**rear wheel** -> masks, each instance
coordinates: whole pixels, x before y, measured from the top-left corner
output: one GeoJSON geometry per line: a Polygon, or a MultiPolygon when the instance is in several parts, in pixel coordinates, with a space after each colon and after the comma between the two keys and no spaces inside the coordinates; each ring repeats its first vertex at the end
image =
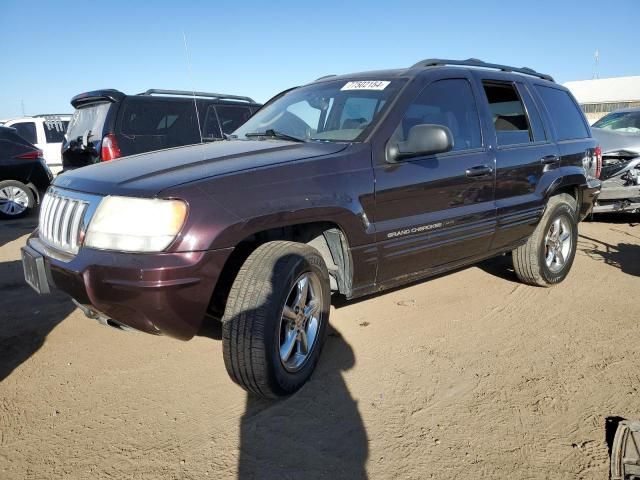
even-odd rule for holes
{"type": "Polygon", "coordinates": [[[5,181],[0,181],[0,218],[8,219],[25,217],[34,206],[36,202],[35,197],[30,188],[21,182],[14,180],[7,180],[5,181]]]}
{"type": "Polygon", "coordinates": [[[291,242],[278,241],[267,243],[257,248],[248,258],[240,269],[229,294],[223,320],[223,349],[225,365],[231,378],[248,391],[266,397],[279,397],[293,393],[307,381],[316,366],[326,335],[330,303],[329,275],[323,259],[315,249],[307,245],[291,242]]]}
{"type": "Polygon", "coordinates": [[[513,251],[513,263],[515,271],[520,280],[527,284],[541,286],[550,286],[564,280],[569,272],[576,254],[578,232],[577,225],[576,203],[574,198],[567,194],[560,194],[550,198],[546,210],[540,222],[531,236],[525,244],[513,251]]]}

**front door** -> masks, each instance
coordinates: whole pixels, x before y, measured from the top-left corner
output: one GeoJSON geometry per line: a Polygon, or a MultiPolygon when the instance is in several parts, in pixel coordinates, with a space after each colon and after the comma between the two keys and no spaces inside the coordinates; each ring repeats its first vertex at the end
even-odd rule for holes
{"type": "Polygon", "coordinates": [[[484,146],[475,94],[470,79],[465,72],[461,72],[460,77],[440,79],[428,84],[406,110],[390,141],[404,141],[412,127],[419,124],[439,124],[448,127],[453,134],[454,144],[452,151],[447,153],[413,158],[399,163],[381,162],[375,166],[376,194],[375,221],[380,259],[377,282],[382,284],[402,281],[426,271],[435,270],[481,256],[487,252],[495,230],[496,214],[494,202],[495,160],[492,152],[484,146]]]}

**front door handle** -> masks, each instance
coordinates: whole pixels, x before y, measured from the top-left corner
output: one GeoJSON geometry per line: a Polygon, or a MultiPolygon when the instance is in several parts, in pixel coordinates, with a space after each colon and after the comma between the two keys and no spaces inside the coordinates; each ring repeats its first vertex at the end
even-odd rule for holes
{"type": "Polygon", "coordinates": [[[548,165],[556,163],[559,161],[559,157],[556,155],[549,155],[542,157],[540,160],[543,165],[548,165]]]}
{"type": "Polygon", "coordinates": [[[477,177],[486,176],[492,174],[494,170],[490,166],[486,165],[482,165],[478,166],[472,167],[466,170],[466,177],[477,177]]]}

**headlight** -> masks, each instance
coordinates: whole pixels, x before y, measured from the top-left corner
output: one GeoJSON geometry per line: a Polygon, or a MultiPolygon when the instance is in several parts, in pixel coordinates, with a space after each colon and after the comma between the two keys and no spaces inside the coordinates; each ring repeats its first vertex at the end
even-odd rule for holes
{"type": "Polygon", "coordinates": [[[177,200],[151,199],[113,196],[109,196],[102,199],[88,226],[84,241],[84,246],[102,249],[135,252],[159,252],[168,247],[182,228],[187,212],[187,206],[183,201],[177,200]]]}

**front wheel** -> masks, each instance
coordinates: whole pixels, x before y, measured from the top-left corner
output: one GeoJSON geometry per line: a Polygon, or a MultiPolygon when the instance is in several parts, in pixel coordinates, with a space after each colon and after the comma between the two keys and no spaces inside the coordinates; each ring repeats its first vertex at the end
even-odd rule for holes
{"type": "Polygon", "coordinates": [[[549,286],[559,283],[565,279],[571,268],[576,252],[578,235],[576,207],[575,199],[567,194],[560,194],[550,198],[544,215],[527,243],[514,250],[512,254],[514,270],[521,281],[530,285],[549,286]]]}
{"type": "Polygon", "coordinates": [[[275,241],[260,246],[251,254],[240,269],[229,294],[223,318],[223,352],[226,369],[232,379],[248,391],[266,397],[281,397],[295,392],[309,379],[317,363],[326,335],[330,304],[330,286],[328,272],[324,261],[318,251],[308,245],[291,242],[275,241]]]}

